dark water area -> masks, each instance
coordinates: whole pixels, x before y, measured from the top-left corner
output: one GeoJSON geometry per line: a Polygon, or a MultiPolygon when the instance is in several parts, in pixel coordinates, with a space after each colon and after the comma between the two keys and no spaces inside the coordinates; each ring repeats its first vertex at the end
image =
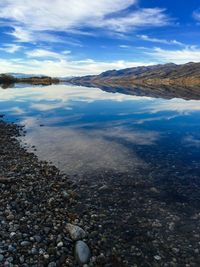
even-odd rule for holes
{"type": "MultiPolygon", "coordinates": [[[[200,100],[185,100],[176,98],[169,100],[159,98],[143,97],[118,93],[109,93],[96,88],[67,85],[53,85],[45,87],[39,86],[35,87],[21,86],[5,89],[0,89],[0,114],[5,114],[5,119],[24,125],[27,132],[26,136],[22,138],[22,142],[41,159],[50,161],[69,176],[76,184],[77,191],[80,192],[80,199],[76,206],[77,213],[88,223],[94,255],[98,255],[102,251],[110,260],[110,266],[200,266],[200,100]]],[[[102,259],[100,266],[106,266],[102,259]]]]}

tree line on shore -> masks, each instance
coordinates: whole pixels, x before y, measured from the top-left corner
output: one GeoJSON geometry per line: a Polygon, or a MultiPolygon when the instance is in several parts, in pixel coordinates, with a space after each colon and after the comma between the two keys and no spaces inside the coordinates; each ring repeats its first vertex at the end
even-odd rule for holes
{"type": "Polygon", "coordinates": [[[52,84],[59,83],[59,79],[58,78],[54,78],[46,76],[42,76],[26,77],[19,78],[12,76],[14,75],[6,74],[0,74],[0,84],[6,84],[23,83],[40,84],[44,85],[48,85],[52,84]]]}

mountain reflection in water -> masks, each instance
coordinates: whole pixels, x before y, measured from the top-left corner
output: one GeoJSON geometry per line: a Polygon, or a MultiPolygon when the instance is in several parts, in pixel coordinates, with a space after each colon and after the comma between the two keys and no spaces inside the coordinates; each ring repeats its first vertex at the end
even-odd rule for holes
{"type": "Polygon", "coordinates": [[[177,266],[183,266],[187,263],[194,262],[196,266],[200,266],[199,254],[195,252],[199,248],[200,215],[200,183],[199,179],[200,161],[200,102],[196,100],[184,100],[180,98],[167,99],[137,96],[119,93],[111,93],[95,88],[67,85],[53,85],[45,87],[25,87],[0,90],[0,114],[5,114],[6,120],[15,121],[25,126],[27,133],[22,139],[25,144],[38,155],[40,159],[51,161],[69,176],[72,180],[76,181],[80,198],[76,207],[77,212],[83,219],[87,213],[88,220],[93,222],[93,234],[98,233],[92,241],[98,243],[104,253],[111,255],[115,246],[115,254],[122,258],[121,262],[112,266],[141,266],[162,266],[157,263],[158,259],[165,263],[176,259],[177,266]]]}
{"type": "Polygon", "coordinates": [[[167,142],[174,141],[179,134],[179,144],[188,147],[188,143],[192,143],[198,146],[198,142],[191,141],[198,139],[198,116],[200,112],[200,108],[199,101],[192,100],[188,101],[180,99],[165,100],[146,97],[141,97],[116,93],[108,93],[96,88],[90,88],[66,85],[56,85],[44,87],[35,87],[15,88],[0,91],[1,113],[5,113],[8,119],[17,119],[22,124],[26,126],[27,134],[24,140],[30,144],[34,144],[37,148],[37,153],[39,157],[52,161],[60,168],[70,174],[82,174],[102,169],[115,170],[130,172],[136,166],[140,165],[144,166],[148,165],[135,151],[136,146],[145,151],[146,147],[151,147],[152,151],[160,147],[167,142]],[[44,128],[39,126],[44,124],[44,128]]]}

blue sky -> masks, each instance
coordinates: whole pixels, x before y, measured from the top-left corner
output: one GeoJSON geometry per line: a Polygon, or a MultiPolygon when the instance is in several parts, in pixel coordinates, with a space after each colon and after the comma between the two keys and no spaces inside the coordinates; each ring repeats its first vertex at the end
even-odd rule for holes
{"type": "Polygon", "coordinates": [[[87,0],[16,0],[0,0],[0,73],[11,72],[20,72],[36,74],[44,74],[54,76],[68,76],[94,74],[110,69],[117,69],[135,66],[171,62],[179,64],[191,61],[200,62],[200,1],[196,0],[185,1],[181,0],[87,0]]]}

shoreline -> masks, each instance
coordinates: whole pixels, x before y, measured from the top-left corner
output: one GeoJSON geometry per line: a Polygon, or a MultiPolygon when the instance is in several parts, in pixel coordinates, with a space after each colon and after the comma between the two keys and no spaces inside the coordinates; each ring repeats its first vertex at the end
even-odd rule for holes
{"type": "MultiPolygon", "coordinates": [[[[0,266],[13,267],[63,267],[67,266],[76,267],[80,266],[91,267],[167,266],[200,266],[200,238],[199,231],[200,227],[199,196],[200,189],[199,178],[190,165],[181,166],[180,172],[176,169],[163,170],[163,162],[151,163],[147,169],[142,167],[135,168],[132,174],[100,170],[87,175],[84,179],[75,182],[46,161],[40,161],[34,153],[27,152],[16,137],[22,136],[25,132],[23,127],[12,123],[7,123],[0,114],[0,252],[0,266]],[[76,264],[74,251],[79,239],[88,243],[86,259],[90,264],[76,264]]],[[[164,160],[169,164],[173,162],[173,150],[164,160]]],[[[148,149],[142,156],[147,159],[151,159],[152,150],[148,149]]],[[[178,146],[176,151],[181,154],[183,148],[178,146]]],[[[196,159],[196,165],[198,169],[198,163],[196,159]]]]}
{"type": "MultiPolygon", "coordinates": [[[[15,124],[6,122],[1,114],[0,119],[0,159],[1,163],[0,168],[0,230],[0,266],[25,266],[46,266],[50,267],[59,266],[80,266],[84,265],[79,261],[82,255],[78,254],[80,246],[85,242],[79,243],[79,248],[77,246],[78,240],[87,240],[85,231],[77,226],[84,227],[78,217],[74,210],[78,196],[75,185],[55,167],[45,162],[38,160],[37,156],[23,148],[17,138],[23,134],[23,127],[15,124]],[[71,232],[74,230],[79,235],[74,238],[71,232]],[[74,256],[74,249],[76,252],[76,260],[74,256]],[[69,230],[69,223],[72,225],[69,230]],[[75,264],[78,260],[80,264],[75,264]]],[[[85,261],[89,261],[91,255],[84,255],[88,257],[85,261]]]]}

